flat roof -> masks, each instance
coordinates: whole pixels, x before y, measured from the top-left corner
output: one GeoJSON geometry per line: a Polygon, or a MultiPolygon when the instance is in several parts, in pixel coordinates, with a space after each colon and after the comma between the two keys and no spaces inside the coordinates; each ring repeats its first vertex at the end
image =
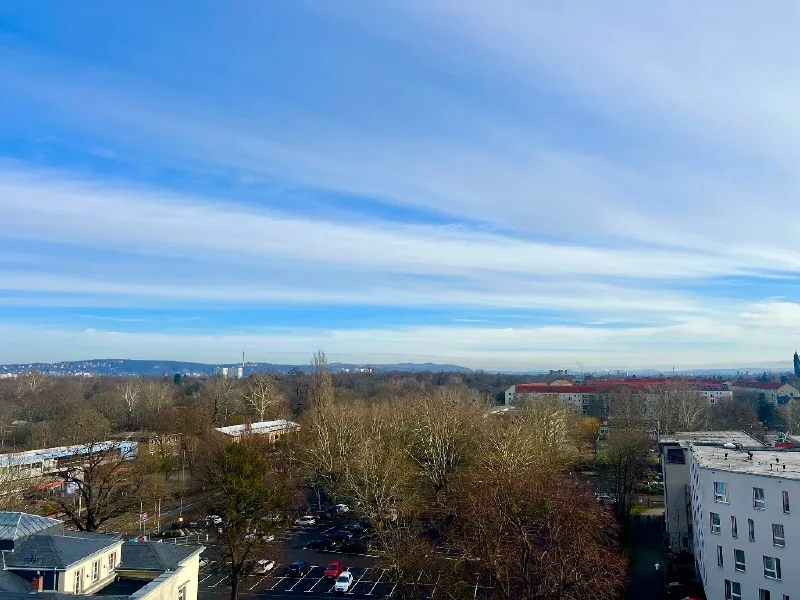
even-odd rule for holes
{"type": "Polygon", "coordinates": [[[660,440],[661,443],[673,441],[674,442],[685,442],[690,443],[694,442],[703,443],[737,443],[743,446],[754,447],[764,447],[763,443],[743,431],[695,431],[693,432],[678,432],[671,435],[660,440]]]}
{"type": "Polygon", "coordinates": [[[216,430],[220,432],[234,437],[238,437],[248,432],[255,434],[262,434],[274,431],[287,430],[299,427],[297,423],[281,419],[281,420],[258,422],[250,424],[235,425],[217,428],[216,430]]]}
{"type": "Polygon", "coordinates": [[[785,450],[761,449],[751,451],[752,459],[750,459],[747,451],[739,451],[716,447],[691,445],[691,451],[695,461],[701,468],[735,472],[789,479],[800,479],[800,452],[785,450]]]}

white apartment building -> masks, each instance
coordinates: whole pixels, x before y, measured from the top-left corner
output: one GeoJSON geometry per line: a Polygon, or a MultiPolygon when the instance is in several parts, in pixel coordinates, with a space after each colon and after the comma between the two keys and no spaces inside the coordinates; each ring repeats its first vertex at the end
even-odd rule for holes
{"type": "Polygon", "coordinates": [[[664,527],[665,541],[672,553],[694,553],[694,544],[691,505],[691,487],[689,450],[692,443],[711,445],[719,447],[726,443],[738,444],[744,448],[765,448],[763,444],[746,433],[738,431],[697,431],[695,432],[679,432],[659,441],[659,448],[664,486],[664,527]]]}
{"type": "Polygon", "coordinates": [[[708,598],[734,600],[787,600],[800,599],[800,452],[768,450],[741,451],[723,447],[692,444],[689,451],[692,518],[695,532],[694,545],[696,564],[708,598]]]}
{"type": "Polygon", "coordinates": [[[554,400],[573,406],[579,414],[586,416],[590,408],[601,392],[597,387],[564,385],[552,385],[537,383],[532,384],[516,384],[505,391],[505,406],[511,406],[529,399],[540,398],[554,400]]]}

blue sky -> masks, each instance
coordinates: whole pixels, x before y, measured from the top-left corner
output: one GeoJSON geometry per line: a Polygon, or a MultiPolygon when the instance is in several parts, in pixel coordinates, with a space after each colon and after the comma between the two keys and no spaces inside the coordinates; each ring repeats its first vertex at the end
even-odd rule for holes
{"type": "Polygon", "coordinates": [[[251,360],[303,362],[320,347],[336,362],[440,361],[490,369],[748,366],[789,360],[800,338],[799,74],[796,46],[800,7],[785,3],[764,9],[747,2],[586,3],[580,11],[557,2],[412,0],[373,2],[158,2],[24,3],[0,0],[0,340],[0,362],[119,357],[231,362],[245,347],[251,360]]]}

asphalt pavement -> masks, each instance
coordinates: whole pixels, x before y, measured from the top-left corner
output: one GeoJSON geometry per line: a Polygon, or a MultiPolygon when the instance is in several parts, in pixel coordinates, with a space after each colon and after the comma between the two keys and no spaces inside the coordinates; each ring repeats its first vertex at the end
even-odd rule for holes
{"type": "MultiPolygon", "coordinates": [[[[257,596],[261,598],[307,598],[335,596],[366,600],[376,600],[390,597],[396,586],[386,565],[381,562],[378,552],[366,554],[345,554],[336,552],[304,549],[308,543],[323,536],[327,532],[339,529],[349,518],[343,516],[308,527],[290,526],[275,534],[277,564],[270,573],[263,575],[252,574],[244,578],[240,585],[240,596],[257,596]],[[353,584],[350,590],[343,594],[333,592],[334,580],[322,577],[327,564],[333,560],[342,560],[353,575],[353,584]],[[301,578],[288,576],[289,564],[296,560],[304,560],[313,568],[301,578]]],[[[211,543],[202,544],[208,547],[204,554],[211,562],[201,570],[199,581],[199,600],[223,600],[229,597],[230,591],[228,579],[230,566],[224,562],[222,550],[211,543]]],[[[433,600],[442,594],[439,585],[440,573],[421,571],[410,575],[408,582],[416,587],[421,597],[433,600]]],[[[476,574],[474,598],[485,597],[489,583],[476,574]]]]}

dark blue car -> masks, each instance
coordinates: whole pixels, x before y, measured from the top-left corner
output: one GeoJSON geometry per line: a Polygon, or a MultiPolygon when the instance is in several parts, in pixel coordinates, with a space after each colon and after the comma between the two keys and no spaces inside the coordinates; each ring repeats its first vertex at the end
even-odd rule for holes
{"type": "Polygon", "coordinates": [[[289,576],[298,577],[302,577],[311,570],[310,566],[307,562],[298,560],[292,563],[289,568],[289,576]]]}

